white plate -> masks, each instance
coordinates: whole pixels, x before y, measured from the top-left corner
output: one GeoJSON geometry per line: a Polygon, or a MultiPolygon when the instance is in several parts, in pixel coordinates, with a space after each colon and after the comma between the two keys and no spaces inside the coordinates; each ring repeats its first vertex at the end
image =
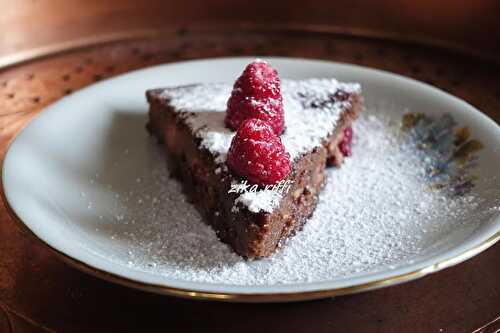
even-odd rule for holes
{"type": "MultiPolygon", "coordinates": [[[[143,233],[136,237],[125,237],[119,221],[128,218],[117,215],[115,208],[134,214],[143,209],[142,203],[121,201],[122,208],[116,208],[120,197],[126,197],[135,182],[151,176],[150,170],[156,168],[155,145],[144,129],[147,107],[143,92],[149,88],[198,82],[233,81],[252,58],[223,58],[167,64],[137,71],[98,83],[62,99],[45,110],[20,133],[10,147],[3,164],[3,183],[6,199],[14,214],[29,230],[69,262],[90,273],[126,285],[156,292],[190,297],[245,301],[285,301],[318,298],[362,291],[407,281],[461,262],[482,251],[496,242],[499,238],[500,218],[498,211],[477,217],[472,225],[464,225],[441,239],[432,233],[427,233],[429,249],[404,260],[371,269],[320,281],[251,285],[199,282],[176,278],[160,273],[157,267],[139,269],[130,256],[129,249],[144,244],[143,233]]],[[[391,116],[400,119],[403,111],[423,112],[433,117],[449,112],[461,124],[466,124],[485,147],[480,152],[476,172],[483,180],[473,190],[476,196],[483,196],[498,203],[498,191],[491,195],[492,185],[497,191],[500,174],[500,128],[496,123],[465,102],[423,83],[381,71],[350,65],[322,61],[282,58],[268,58],[284,78],[336,77],[340,80],[361,82],[368,110],[381,107],[381,103],[390,104],[391,116]]],[[[134,223],[142,223],[146,227],[151,221],[145,219],[134,223]]]]}

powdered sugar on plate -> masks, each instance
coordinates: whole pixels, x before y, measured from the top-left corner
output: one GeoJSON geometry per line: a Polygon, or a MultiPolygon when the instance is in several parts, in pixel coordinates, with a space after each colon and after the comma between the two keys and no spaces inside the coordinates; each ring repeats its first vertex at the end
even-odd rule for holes
{"type": "MultiPolygon", "coordinates": [[[[268,285],[288,283],[325,281],[395,267],[410,262],[419,254],[447,246],[447,238],[458,230],[477,227],[481,216],[497,214],[499,202],[490,202],[472,193],[462,197],[451,198],[442,192],[430,189],[425,175],[426,161],[421,158],[413,146],[404,144],[401,139],[398,122],[388,120],[381,111],[367,111],[354,125],[353,157],[347,159],[341,169],[330,169],[327,173],[327,182],[314,215],[300,232],[270,259],[247,261],[233,253],[227,246],[219,241],[211,228],[205,224],[192,205],[186,202],[179,183],[168,176],[163,157],[164,153],[159,147],[154,154],[151,172],[140,176],[140,183],[131,178],[134,190],[116,198],[116,206],[111,208],[116,219],[110,221],[102,220],[102,230],[106,230],[109,241],[121,244],[129,251],[127,258],[111,256],[92,248],[95,253],[134,269],[179,280],[242,285],[268,285]]],[[[87,196],[82,198],[86,203],[93,200],[87,196]]]]}

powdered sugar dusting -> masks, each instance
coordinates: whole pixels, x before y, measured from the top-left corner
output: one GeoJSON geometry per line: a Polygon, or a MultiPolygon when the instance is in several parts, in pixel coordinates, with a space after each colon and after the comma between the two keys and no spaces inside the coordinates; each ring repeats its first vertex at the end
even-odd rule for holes
{"type": "MultiPolygon", "coordinates": [[[[310,79],[301,81],[283,80],[282,85],[282,92],[285,115],[285,121],[286,131],[281,137],[286,150],[292,159],[296,158],[316,147],[320,146],[323,139],[334,131],[341,112],[350,106],[348,101],[342,101],[330,102],[330,97],[340,91],[347,93],[361,93],[359,84],[340,83],[334,79],[310,79]]],[[[214,155],[217,163],[224,163],[233,137],[235,133],[224,126],[224,120],[227,101],[231,93],[232,86],[228,84],[216,83],[212,84],[193,85],[172,89],[166,88],[162,93],[162,97],[168,99],[170,104],[178,111],[186,114],[186,121],[193,131],[201,140],[201,145],[214,155]]],[[[269,204],[269,194],[263,191],[241,197],[238,201],[245,205],[253,212],[272,212],[281,197],[273,195],[273,204],[269,204]]]]}
{"type": "MultiPolygon", "coordinates": [[[[287,151],[293,159],[321,144],[321,140],[335,129],[336,123],[342,111],[350,105],[348,101],[340,101],[333,103],[318,103],[329,100],[330,96],[341,90],[348,93],[361,93],[359,84],[340,83],[334,79],[310,79],[301,81],[283,80],[282,85],[282,93],[285,112],[285,119],[286,131],[281,137],[287,151]]],[[[201,145],[217,156],[222,163],[224,161],[234,132],[225,127],[224,122],[227,101],[231,93],[232,85],[220,83],[194,85],[171,89],[166,88],[162,93],[162,97],[168,99],[170,104],[180,112],[188,113],[187,122],[201,140],[201,145]]]]}
{"type": "MultiPolygon", "coordinates": [[[[414,147],[403,144],[400,139],[399,124],[389,123],[382,110],[368,110],[355,124],[354,132],[353,157],[347,158],[342,169],[328,169],[327,182],[314,215],[300,232],[287,243],[284,248],[267,260],[246,261],[232,252],[229,247],[219,241],[211,228],[207,226],[192,205],[186,202],[179,183],[168,177],[163,158],[164,154],[159,147],[152,156],[152,171],[138,176],[142,181],[130,180],[133,191],[122,193],[116,199],[116,206],[112,207],[114,220],[99,220],[101,234],[108,237],[106,241],[124,245],[128,255],[112,257],[95,246],[90,250],[111,260],[138,270],[166,277],[189,281],[243,285],[268,285],[288,283],[325,281],[399,266],[412,261],[420,254],[446,248],[450,237],[458,234],[465,238],[488,217],[498,214],[500,207],[498,191],[499,179],[484,181],[497,191],[490,199],[473,192],[467,196],[452,199],[437,190],[430,190],[424,172],[427,162],[418,157],[414,147]]],[[[82,203],[95,202],[91,195],[81,196],[82,203]]],[[[135,153],[130,151],[127,158],[135,153]]]]}
{"type": "Polygon", "coordinates": [[[249,211],[254,212],[265,211],[270,212],[277,208],[283,194],[272,190],[261,190],[257,192],[246,192],[242,194],[235,200],[235,204],[233,207],[235,210],[237,206],[236,204],[240,203],[247,207],[249,211]]]}

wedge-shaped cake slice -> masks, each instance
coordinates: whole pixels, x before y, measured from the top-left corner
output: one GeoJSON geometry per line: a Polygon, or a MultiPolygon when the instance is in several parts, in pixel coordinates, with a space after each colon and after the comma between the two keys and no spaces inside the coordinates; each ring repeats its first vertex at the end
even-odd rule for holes
{"type": "Polygon", "coordinates": [[[221,241],[227,243],[239,254],[248,258],[268,257],[285,243],[287,239],[301,229],[314,210],[325,178],[326,164],[341,165],[343,155],[338,147],[346,130],[362,109],[362,101],[359,84],[340,83],[333,79],[311,79],[300,81],[283,80],[281,88],[285,113],[285,131],[280,137],[292,161],[292,170],[278,188],[253,190],[250,186],[243,192],[242,179],[231,173],[226,164],[226,156],[235,132],[225,127],[224,122],[226,107],[232,88],[231,84],[202,84],[149,90],[146,94],[150,105],[148,129],[165,147],[172,174],[180,180],[187,195],[200,212],[204,215],[206,222],[213,227],[221,241]]]}

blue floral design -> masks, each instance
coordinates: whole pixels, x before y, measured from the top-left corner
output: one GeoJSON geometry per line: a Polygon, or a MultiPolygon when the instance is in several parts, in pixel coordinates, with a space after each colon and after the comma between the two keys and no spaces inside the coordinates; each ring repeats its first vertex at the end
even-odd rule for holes
{"type": "Polygon", "coordinates": [[[421,156],[426,164],[426,173],[430,181],[433,188],[444,189],[448,191],[451,195],[460,196],[470,192],[473,187],[477,177],[472,174],[472,170],[476,167],[478,158],[476,153],[483,148],[483,144],[479,141],[471,138],[471,134],[468,127],[461,127],[457,128],[457,124],[450,114],[445,114],[436,119],[421,113],[409,113],[404,115],[402,125],[403,132],[407,134],[410,142],[416,146],[421,153],[421,156]]]}

